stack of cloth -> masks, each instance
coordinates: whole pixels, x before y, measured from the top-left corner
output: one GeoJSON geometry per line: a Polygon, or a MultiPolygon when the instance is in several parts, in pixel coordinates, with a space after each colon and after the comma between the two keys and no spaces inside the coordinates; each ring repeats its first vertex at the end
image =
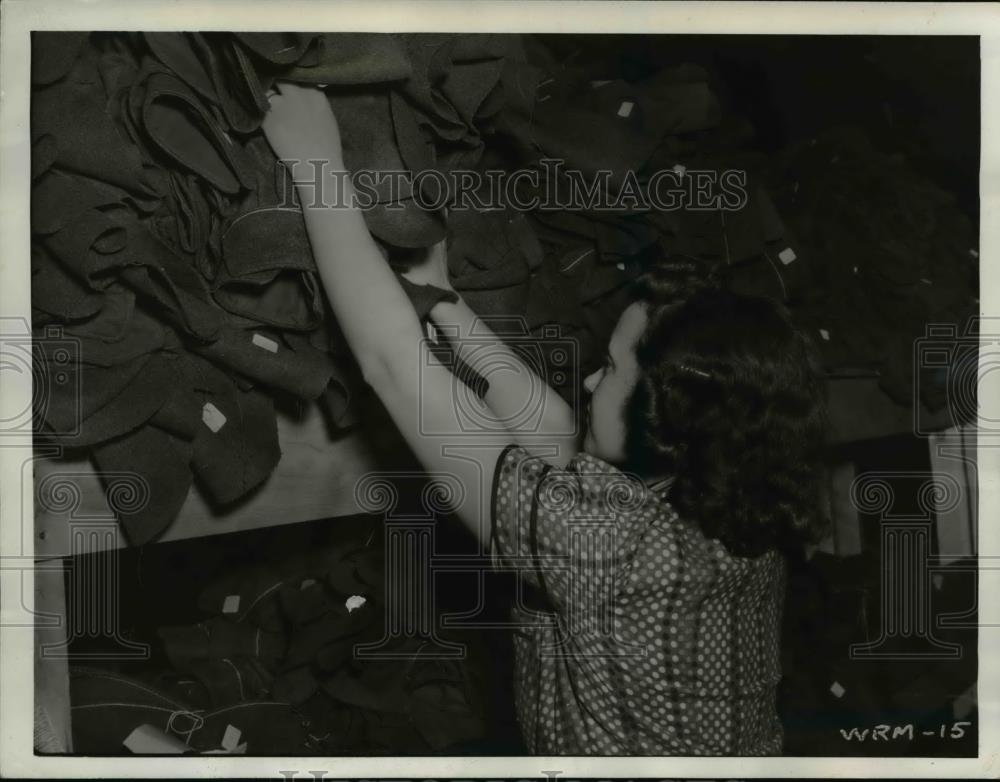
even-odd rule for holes
{"type": "Polygon", "coordinates": [[[121,753],[122,741],[143,723],[182,739],[193,750],[215,749],[227,724],[239,729],[250,754],[384,755],[444,753],[483,738],[486,728],[484,666],[476,667],[473,653],[446,659],[436,638],[413,635],[384,638],[387,628],[384,561],[382,547],[338,543],[268,565],[248,566],[212,580],[200,594],[197,606],[203,620],[192,625],[159,627],[156,659],[167,661],[167,667],[129,674],[78,668],[71,679],[73,708],[90,714],[94,719],[74,721],[74,746],[84,753],[121,753]],[[354,653],[356,645],[368,645],[382,657],[367,659],[354,653]]]}
{"type": "MultiPolygon", "coordinates": [[[[828,369],[869,370],[878,374],[880,387],[898,404],[907,406],[921,402],[934,411],[946,402],[948,376],[932,367],[913,366],[917,346],[930,323],[952,329],[959,338],[978,311],[978,232],[951,195],[930,181],[901,155],[891,155],[874,148],[864,131],[852,126],[835,127],[806,143],[786,150],[775,163],[774,192],[784,216],[801,241],[810,263],[793,315],[811,333],[828,369]]],[[[960,341],[952,340],[957,351],[960,341]]]]}
{"type": "MultiPolygon", "coordinates": [[[[352,426],[360,376],[322,296],[303,220],[288,173],[276,160],[259,127],[267,107],[265,91],[275,79],[325,84],[343,122],[345,153],[354,166],[399,168],[395,126],[437,129],[442,143],[408,148],[445,166],[470,158],[481,145],[477,123],[499,107],[496,72],[507,39],[457,48],[444,61],[426,59],[427,48],[419,37],[351,34],[93,33],[35,33],[32,57],[32,308],[37,375],[43,398],[35,413],[38,436],[90,454],[100,474],[139,472],[148,486],[148,503],[118,514],[130,542],[142,545],[169,526],[195,481],[213,504],[224,508],[263,484],[281,457],[274,407],[286,398],[323,402],[335,427],[352,426]],[[437,90],[441,67],[458,79],[443,103],[437,90]],[[482,91],[492,94],[489,107],[462,101],[482,91]]],[[[374,234],[392,247],[424,248],[444,237],[442,214],[404,208],[401,216],[383,208],[366,212],[374,234]]],[[[419,309],[445,294],[406,284],[419,309]]]]}
{"type": "MultiPolygon", "coordinates": [[[[598,189],[618,204],[612,209],[569,204],[555,207],[426,208],[441,178],[421,177],[397,192],[375,187],[375,205],[363,215],[393,267],[402,272],[433,245],[447,239],[450,282],[564,397],[577,399],[581,379],[598,366],[611,330],[628,300],[627,283],[651,263],[676,260],[729,269],[734,284],[787,301],[795,296],[795,254],[770,200],[755,178],[744,184],[750,200],[740,209],[667,209],[618,198],[623,188],[643,187],[657,171],[724,170],[744,164],[745,128],[724,120],[704,69],[679,64],[636,83],[546,57],[530,63],[518,35],[215,33],[73,33],[35,33],[32,63],[32,307],[39,373],[47,388],[36,417],[39,435],[90,453],[101,475],[137,471],[148,483],[149,502],[118,514],[132,544],[151,541],[171,523],[194,482],[223,509],[263,484],[281,457],[274,408],[286,398],[323,402],[336,426],[352,426],[363,383],[322,294],[293,185],[260,131],[268,88],[277,80],[322,85],[339,119],[346,163],[351,170],[433,172],[453,183],[462,172],[535,171],[539,189],[567,184],[545,161],[556,157],[585,177],[610,172],[598,189]]],[[[402,282],[421,319],[451,292],[402,282]]],[[[481,393],[488,381],[465,372],[461,377],[481,393]]]]}

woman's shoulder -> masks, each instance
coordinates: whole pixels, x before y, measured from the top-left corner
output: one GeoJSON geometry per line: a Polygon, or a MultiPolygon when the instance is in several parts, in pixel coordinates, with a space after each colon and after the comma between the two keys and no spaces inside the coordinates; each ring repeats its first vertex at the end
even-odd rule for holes
{"type": "Polygon", "coordinates": [[[655,485],[648,485],[639,475],[619,467],[585,451],[578,451],[563,468],[553,467],[542,487],[540,501],[544,501],[546,492],[557,494],[561,491],[572,491],[579,497],[581,508],[591,511],[600,511],[617,516],[625,515],[645,517],[648,522],[671,523],[679,520],[663,489],[655,485]]]}

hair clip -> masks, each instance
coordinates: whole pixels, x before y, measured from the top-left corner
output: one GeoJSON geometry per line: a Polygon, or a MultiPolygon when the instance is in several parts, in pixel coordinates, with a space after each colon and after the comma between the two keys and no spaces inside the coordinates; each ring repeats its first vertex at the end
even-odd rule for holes
{"type": "Polygon", "coordinates": [[[711,374],[695,368],[689,366],[685,364],[680,364],[679,368],[683,371],[690,374],[694,374],[706,378],[712,378],[711,374]]]}

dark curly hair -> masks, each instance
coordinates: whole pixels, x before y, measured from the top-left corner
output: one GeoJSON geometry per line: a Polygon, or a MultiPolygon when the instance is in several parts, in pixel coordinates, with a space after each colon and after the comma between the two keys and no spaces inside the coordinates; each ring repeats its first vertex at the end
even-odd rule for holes
{"type": "Polygon", "coordinates": [[[639,473],[672,475],[669,499],[682,517],[698,524],[707,537],[719,539],[732,554],[755,557],[773,548],[790,553],[819,538],[827,522],[820,509],[823,446],[826,420],[823,390],[811,359],[811,347],[804,336],[793,328],[784,310],[768,299],[740,295],[722,288],[714,277],[704,276],[695,263],[653,268],[636,281],[636,298],[647,305],[648,324],[635,349],[641,375],[626,407],[628,467],[639,473]]]}

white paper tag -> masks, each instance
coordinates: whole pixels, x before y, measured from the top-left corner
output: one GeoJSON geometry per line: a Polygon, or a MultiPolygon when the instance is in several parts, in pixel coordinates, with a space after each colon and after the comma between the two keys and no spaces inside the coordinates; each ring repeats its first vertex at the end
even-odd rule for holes
{"type": "Polygon", "coordinates": [[[362,607],[367,602],[366,598],[360,595],[352,595],[345,602],[345,606],[350,613],[362,607]]]}
{"type": "Polygon", "coordinates": [[[164,732],[160,729],[148,724],[143,724],[136,728],[124,739],[123,744],[132,754],[182,754],[192,749],[178,738],[164,732]]]}
{"type": "Polygon", "coordinates": [[[838,681],[834,681],[830,687],[830,691],[835,697],[840,698],[846,693],[845,689],[838,681]]]}
{"type": "Polygon", "coordinates": [[[240,595],[236,594],[226,596],[223,603],[222,610],[223,614],[231,614],[239,612],[240,599],[240,595]]]}
{"type": "Polygon", "coordinates": [[[819,329],[820,336],[821,336],[823,340],[828,341],[830,340],[830,332],[825,329],[819,329]]]}
{"type": "Polygon", "coordinates": [[[241,730],[230,724],[227,727],[221,742],[221,746],[228,751],[231,751],[235,749],[239,743],[241,735],[241,730]]]}
{"type": "Polygon", "coordinates": [[[226,423],[227,419],[223,413],[215,406],[210,402],[206,402],[203,408],[202,417],[203,422],[213,433],[217,433],[226,423]]]}
{"type": "Polygon", "coordinates": [[[620,106],[617,115],[620,117],[626,118],[630,116],[634,107],[634,103],[630,101],[623,101],[620,106]]]}
{"type": "Polygon", "coordinates": [[[617,268],[621,271],[625,271],[626,266],[624,262],[619,262],[616,264],[616,268],[617,268]]]}
{"type": "Polygon", "coordinates": [[[258,347],[273,353],[277,353],[279,349],[279,346],[277,342],[263,335],[254,332],[252,339],[252,343],[258,347]]]}
{"type": "Polygon", "coordinates": [[[792,248],[787,247],[777,254],[783,264],[787,265],[795,261],[797,257],[792,248]]]}

